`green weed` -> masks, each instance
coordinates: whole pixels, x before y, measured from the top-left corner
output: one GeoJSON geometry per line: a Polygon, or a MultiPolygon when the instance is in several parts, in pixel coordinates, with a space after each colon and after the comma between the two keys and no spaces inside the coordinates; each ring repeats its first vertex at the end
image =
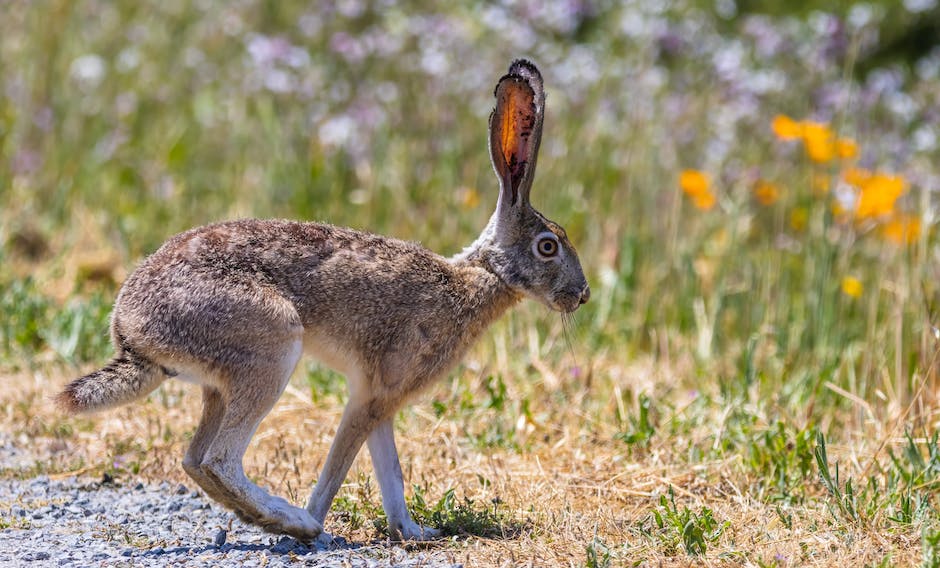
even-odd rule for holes
{"type": "Polygon", "coordinates": [[[712,511],[704,506],[697,512],[692,511],[686,506],[680,510],[676,504],[674,490],[670,487],[668,496],[660,495],[659,504],[640,526],[640,531],[649,538],[655,541],[665,554],[674,555],[679,551],[680,546],[689,555],[704,555],[709,544],[716,542],[731,522],[720,522],[714,518],[712,511]]]}
{"type": "Polygon", "coordinates": [[[612,557],[611,551],[603,541],[595,536],[586,548],[586,553],[585,568],[607,568],[611,565],[612,557]]]}
{"type": "Polygon", "coordinates": [[[757,432],[749,436],[744,457],[745,465],[754,472],[757,485],[756,494],[759,498],[768,498],[772,501],[801,502],[807,489],[806,483],[814,474],[814,463],[813,442],[815,438],[816,429],[812,427],[794,431],[779,421],[767,429],[757,432]]]}
{"type": "Polygon", "coordinates": [[[888,447],[888,453],[895,470],[907,485],[927,489],[936,489],[940,480],[940,431],[935,431],[931,437],[927,438],[924,445],[927,453],[926,458],[915,441],[910,431],[905,431],[906,444],[902,448],[900,455],[896,455],[892,448],[888,447]]]}
{"type": "Polygon", "coordinates": [[[31,277],[9,284],[0,296],[0,330],[0,360],[14,363],[31,360],[48,348],[64,362],[75,364],[106,359],[111,350],[108,328],[108,320],[111,309],[111,300],[101,291],[85,297],[75,297],[62,306],[57,305],[40,291],[31,277]]]}
{"type": "Polygon", "coordinates": [[[828,491],[831,498],[825,502],[834,519],[850,522],[858,522],[862,520],[859,510],[859,503],[852,478],[847,479],[843,482],[840,478],[839,464],[836,462],[834,472],[830,469],[824,434],[818,431],[814,453],[819,471],[820,480],[828,491]]]}
{"type": "MultiPolygon", "coordinates": [[[[631,415],[625,418],[629,423],[628,428],[615,436],[630,446],[634,446],[645,448],[649,447],[651,439],[655,433],[656,429],[651,418],[651,406],[652,402],[649,396],[644,393],[638,396],[638,412],[636,416],[631,415]]],[[[621,423],[625,421],[623,417],[617,417],[621,423]]]]}
{"type": "Polygon", "coordinates": [[[921,532],[922,568],[940,568],[940,530],[935,526],[925,526],[921,532]]]}
{"type": "Polygon", "coordinates": [[[409,509],[413,518],[417,523],[438,529],[446,536],[474,536],[490,538],[514,538],[524,527],[510,518],[508,514],[499,508],[499,501],[494,499],[489,505],[479,505],[466,496],[463,500],[457,498],[454,489],[448,489],[436,503],[427,503],[425,496],[425,489],[418,485],[413,485],[413,494],[409,501],[409,509]]]}
{"type": "Polygon", "coordinates": [[[351,530],[357,530],[370,522],[380,532],[387,532],[387,521],[384,515],[384,511],[376,498],[372,481],[368,475],[360,474],[355,485],[356,489],[354,493],[342,492],[335,499],[331,509],[338,519],[348,524],[351,530]]]}
{"type": "Polygon", "coordinates": [[[452,394],[448,400],[436,400],[431,403],[437,418],[448,416],[460,422],[466,438],[472,445],[479,448],[494,449],[502,448],[517,451],[523,450],[527,442],[517,436],[516,425],[521,415],[530,423],[534,420],[530,408],[531,400],[525,396],[515,399],[509,397],[508,386],[501,375],[487,375],[479,385],[472,385],[463,380],[455,380],[452,394]]]}

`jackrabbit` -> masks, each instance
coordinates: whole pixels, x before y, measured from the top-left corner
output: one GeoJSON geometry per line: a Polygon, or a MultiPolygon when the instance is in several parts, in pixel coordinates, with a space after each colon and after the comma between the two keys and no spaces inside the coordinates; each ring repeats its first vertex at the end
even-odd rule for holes
{"type": "Polygon", "coordinates": [[[184,469],[207,494],[246,520],[269,531],[311,540],[319,535],[332,502],[363,442],[368,444],[393,539],[421,539],[435,536],[437,531],[414,523],[405,506],[402,474],[393,433],[393,415],[409,399],[450,370],[486,327],[524,296],[535,298],[554,310],[571,313],[588,300],[590,292],[577,255],[564,230],[532,208],[529,201],[542,129],[545,97],[541,75],[532,62],[516,60],[495,87],[496,106],[489,119],[489,149],[501,187],[495,212],[477,240],[453,258],[444,258],[414,243],[323,224],[273,220],[238,220],[199,227],[171,238],[130,275],[118,295],[110,322],[117,355],[107,366],[69,383],[56,399],[62,410],[74,413],[99,410],[142,398],[171,376],[201,385],[204,405],[200,422],[183,461],[184,469]],[[347,377],[350,396],[322,473],[304,510],[265,492],[246,478],[241,462],[252,435],[280,396],[304,350],[347,377]]]}

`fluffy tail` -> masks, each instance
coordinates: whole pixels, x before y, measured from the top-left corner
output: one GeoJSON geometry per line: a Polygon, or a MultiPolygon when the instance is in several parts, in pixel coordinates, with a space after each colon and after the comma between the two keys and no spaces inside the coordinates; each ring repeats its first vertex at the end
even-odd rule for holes
{"type": "Polygon", "coordinates": [[[104,367],[69,383],[55,398],[57,405],[65,412],[70,414],[91,412],[127,403],[147,395],[157,387],[167,376],[161,367],[128,350],[126,350],[104,367]]]}

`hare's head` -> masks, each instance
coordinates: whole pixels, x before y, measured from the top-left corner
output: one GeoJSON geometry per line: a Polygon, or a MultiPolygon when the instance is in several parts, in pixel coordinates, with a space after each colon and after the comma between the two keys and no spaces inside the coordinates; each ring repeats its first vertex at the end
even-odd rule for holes
{"type": "Polygon", "coordinates": [[[500,278],[513,289],[538,300],[556,311],[572,312],[589,299],[590,291],[576,252],[562,227],[549,220],[531,206],[529,198],[534,176],[543,123],[545,97],[541,75],[533,64],[525,60],[517,60],[512,63],[507,74],[500,79],[495,91],[497,102],[489,122],[489,144],[492,161],[500,183],[500,192],[497,208],[484,235],[487,241],[489,263],[500,278]]]}

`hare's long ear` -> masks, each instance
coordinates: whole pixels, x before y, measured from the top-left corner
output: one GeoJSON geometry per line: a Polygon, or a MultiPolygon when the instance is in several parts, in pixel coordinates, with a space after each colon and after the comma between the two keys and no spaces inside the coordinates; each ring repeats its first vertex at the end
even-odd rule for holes
{"type": "Polygon", "coordinates": [[[495,90],[496,106],[490,117],[490,151],[493,164],[500,181],[501,190],[497,209],[501,211],[505,206],[528,205],[541,137],[545,98],[541,75],[533,64],[525,60],[515,60],[510,67],[509,73],[501,78],[495,90]]]}

